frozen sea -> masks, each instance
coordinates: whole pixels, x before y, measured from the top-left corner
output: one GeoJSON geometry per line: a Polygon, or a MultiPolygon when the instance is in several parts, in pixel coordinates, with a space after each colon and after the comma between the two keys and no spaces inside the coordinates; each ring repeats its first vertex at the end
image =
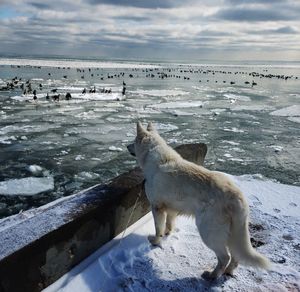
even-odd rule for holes
{"type": "Polygon", "coordinates": [[[99,183],[103,183],[136,165],[134,158],[126,151],[126,145],[133,141],[135,134],[135,123],[138,119],[145,122],[152,121],[165,139],[172,145],[202,142],[207,143],[209,151],[206,160],[206,165],[209,169],[222,171],[235,175],[256,174],[289,185],[300,185],[300,64],[294,64],[238,64],[186,64],[143,62],[101,62],[97,61],[40,59],[0,59],[0,218],[41,205],[99,183]],[[23,95],[20,86],[28,81],[37,92],[37,100],[33,103],[33,94],[23,95]],[[54,89],[62,95],[59,103],[45,98],[54,89]],[[13,89],[5,89],[7,83],[15,77],[20,80],[13,89]],[[85,87],[87,91],[95,87],[96,93],[80,94],[85,87]],[[121,94],[123,80],[126,84],[126,97],[121,94]],[[69,91],[73,97],[69,102],[63,97],[69,91]],[[102,88],[111,89],[111,94],[100,93],[102,88]],[[252,86],[253,80],[257,85],[252,86]]]}

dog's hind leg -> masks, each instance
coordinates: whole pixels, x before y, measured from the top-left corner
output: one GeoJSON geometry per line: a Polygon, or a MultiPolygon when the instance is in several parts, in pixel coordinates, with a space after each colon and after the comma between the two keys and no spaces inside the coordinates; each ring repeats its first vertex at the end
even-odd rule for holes
{"type": "Polygon", "coordinates": [[[206,271],[202,274],[202,277],[208,280],[212,280],[216,279],[222,275],[225,271],[230,262],[231,258],[227,244],[229,235],[230,225],[218,219],[214,214],[213,219],[210,215],[214,213],[206,212],[201,215],[196,217],[196,223],[200,234],[203,241],[210,249],[214,251],[217,257],[218,262],[216,267],[212,272],[206,271]]]}
{"type": "Polygon", "coordinates": [[[231,259],[229,264],[225,270],[224,274],[228,275],[229,276],[233,276],[233,273],[234,269],[238,266],[238,262],[231,254],[231,259]]]}
{"type": "Polygon", "coordinates": [[[154,219],[156,234],[155,236],[148,236],[148,239],[152,245],[159,245],[160,242],[164,234],[165,230],[166,220],[167,214],[164,208],[161,208],[153,206],[152,208],[152,212],[154,219]]]}
{"type": "Polygon", "coordinates": [[[175,224],[175,220],[178,214],[178,212],[171,210],[167,210],[166,226],[165,231],[165,235],[169,235],[174,229],[175,224]]]}

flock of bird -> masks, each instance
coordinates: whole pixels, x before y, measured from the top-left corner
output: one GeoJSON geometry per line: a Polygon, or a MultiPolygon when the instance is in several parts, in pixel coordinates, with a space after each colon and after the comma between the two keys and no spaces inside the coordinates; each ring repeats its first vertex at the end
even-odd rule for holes
{"type": "MultiPolygon", "coordinates": [[[[231,85],[237,84],[236,79],[241,80],[237,78],[230,78],[228,81],[228,76],[243,75],[245,77],[247,76],[251,81],[247,80],[243,82],[244,84],[254,86],[258,83],[252,79],[263,79],[261,78],[286,80],[299,78],[296,76],[290,75],[270,74],[267,69],[263,69],[263,73],[252,71],[254,72],[222,70],[217,70],[179,66],[172,68],[161,67],[149,68],[138,68],[126,69],[126,72],[107,73],[104,77],[104,73],[99,73],[100,68],[88,68],[84,69],[80,68],[76,68],[76,75],[80,75],[80,79],[91,78],[98,78],[102,81],[107,79],[120,78],[125,79],[126,77],[131,78],[138,78],[142,77],[147,78],[155,78],[163,80],[172,78],[186,80],[191,80],[195,75],[199,82],[204,82],[227,83],[231,85]],[[227,76],[227,78],[222,80],[214,78],[218,75],[227,76]]],[[[6,84],[0,86],[0,91],[11,91],[17,89],[22,90],[23,95],[32,94],[35,101],[37,98],[37,90],[43,90],[43,84],[39,83],[34,89],[30,80],[24,80],[16,76],[10,80],[6,81],[6,84]]],[[[59,101],[61,94],[57,94],[57,88],[53,88],[46,96],[46,100],[51,98],[55,101],[59,101]]],[[[90,93],[96,93],[96,88],[95,86],[89,89],[84,88],[81,94],[90,93]]],[[[64,70],[63,78],[68,80],[68,76],[64,72],[72,69],[69,67],[57,67],[58,70],[64,70]]],[[[111,89],[102,88],[99,92],[104,93],[112,93],[111,89]]],[[[71,93],[67,92],[64,97],[67,101],[72,98],[71,93]]],[[[126,89],[126,84],[123,80],[123,88],[122,93],[124,96],[126,89]]],[[[41,66],[31,66],[36,69],[41,69],[41,66]]],[[[10,66],[13,67],[21,68],[21,66],[10,66]]],[[[49,78],[53,74],[48,73],[49,78]]]]}

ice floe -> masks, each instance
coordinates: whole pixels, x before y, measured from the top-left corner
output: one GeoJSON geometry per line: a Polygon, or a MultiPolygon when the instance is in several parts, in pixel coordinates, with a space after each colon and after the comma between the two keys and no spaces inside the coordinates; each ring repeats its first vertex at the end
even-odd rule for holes
{"type": "Polygon", "coordinates": [[[40,175],[42,173],[43,169],[41,166],[37,165],[30,165],[29,167],[28,165],[28,169],[32,174],[36,175],[40,175]]]}
{"type": "Polygon", "coordinates": [[[233,111],[245,111],[269,111],[274,110],[274,107],[269,105],[235,105],[230,109],[233,111]]]}
{"type": "Polygon", "coordinates": [[[300,123],[300,116],[298,117],[289,117],[288,120],[296,123],[300,123]]]}
{"type": "MultiPolygon", "coordinates": [[[[88,93],[84,94],[76,92],[71,94],[74,99],[84,100],[101,101],[119,100],[123,100],[127,97],[126,96],[121,94],[122,93],[88,93]]],[[[18,101],[33,101],[33,95],[22,95],[18,96],[12,96],[11,99],[18,101]]],[[[46,94],[37,94],[37,99],[43,99],[46,103],[46,94]]],[[[64,101],[65,99],[64,94],[61,93],[60,97],[60,101],[64,101]]],[[[68,103],[72,103],[72,99],[67,101],[68,103]]]]}
{"type": "Polygon", "coordinates": [[[15,195],[30,196],[45,192],[50,191],[54,189],[54,181],[53,177],[49,176],[50,177],[29,177],[18,179],[12,179],[0,182],[0,194],[3,195],[8,195],[12,196],[15,195]]]}
{"type": "MultiPolygon", "coordinates": [[[[33,100],[33,95],[21,95],[19,96],[12,96],[11,99],[18,101],[26,101],[33,100]]],[[[46,94],[39,94],[35,95],[40,99],[41,98],[45,98],[46,96],[46,94]]]]}
{"type": "Polygon", "coordinates": [[[58,87],[57,90],[60,91],[66,92],[67,91],[72,91],[70,92],[74,91],[76,92],[78,91],[83,92],[81,91],[85,88],[83,87],[67,86],[60,86],[62,87],[58,87]]]}
{"type": "Polygon", "coordinates": [[[83,155],[77,155],[75,158],[76,161],[84,160],[85,158],[85,156],[83,155]]]}
{"type": "Polygon", "coordinates": [[[14,136],[3,136],[1,137],[0,138],[0,144],[10,144],[13,142],[11,141],[15,141],[18,139],[14,136]]]}
{"type": "Polygon", "coordinates": [[[74,93],[73,95],[72,93],[72,98],[77,99],[92,100],[97,101],[101,101],[118,100],[124,100],[126,97],[120,93],[88,93],[84,94],[78,93],[74,93]]]}
{"type": "Polygon", "coordinates": [[[282,151],[284,147],[276,145],[271,145],[266,147],[274,149],[275,153],[276,151],[277,153],[282,151]]]}
{"type": "Polygon", "coordinates": [[[158,130],[160,132],[166,132],[176,130],[179,128],[176,125],[168,123],[167,124],[163,123],[157,123],[157,124],[155,123],[154,125],[156,130],[158,130]]]}
{"type": "Polygon", "coordinates": [[[79,181],[84,181],[82,182],[89,180],[94,180],[100,177],[100,175],[96,173],[92,172],[82,171],[84,172],[81,172],[76,175],[75,174],[75,179],[79,181]]]}
{"type": "Polygon", "coordinates": [[[110,146],[109,148],[109,152],[110,151],[122,152],[124,150],[122,148],[114,146],[110,146]]]}
{"type": "Polygon", "coordinates": [[[147,106],[156,109],[168,109],[183,108],[203,107],[203,102],[201,101],[175,101],[171,102],[165,102],[151,105],[147,106]]]}
{"type": "Polygon", "coordinates": [[[239,129],[235,127],[231,127],[233,128],[225,128],[222,130],[229,132],[242,133],[246,131],[239,129]]]}
{"type": "Polygon", "coordinates": [[[245,102],[251,101],[251,98],[248,96],[239,95],[235,94],[231,94],[227,93],[229,94],[224,94],[224,97],[228,98],[226,99],[237,101],[235,100],[240,101],[247,101],[245,102]]]}
{"type": "Polygon", "coordinates": [[[287,107],[271,112],[270,114],[276,116],[293,117],[300,117],[300,105],[294,105],[287,107]]]}
{"type": "Polygon", "coordinates": [[[135,93],[141,95],[155,96],[157,97],[172,96],[185,95],[189,94],[189,92],[177,89],[171,90],[173,89],[153,89],[145,90],[139,89],[134,92],[135,93]]]}

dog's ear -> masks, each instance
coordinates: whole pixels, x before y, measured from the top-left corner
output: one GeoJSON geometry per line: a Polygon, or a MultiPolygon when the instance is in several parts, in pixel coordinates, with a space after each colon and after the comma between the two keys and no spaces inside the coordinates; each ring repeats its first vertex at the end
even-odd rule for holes
{"type": "Polygon", "coordinates": [[[153,124],[151,123],[153,122],[149,122],[147,127],[147,131],[155,131],[155,128],[153,124]]]}
{"type": "Polygon", "coordinates": [[[147,131],[143,128],[142,124],[138,121],[137,124],[137,137],[141,138],[145,136],[146,134],[147,136],[147,131]]]}

